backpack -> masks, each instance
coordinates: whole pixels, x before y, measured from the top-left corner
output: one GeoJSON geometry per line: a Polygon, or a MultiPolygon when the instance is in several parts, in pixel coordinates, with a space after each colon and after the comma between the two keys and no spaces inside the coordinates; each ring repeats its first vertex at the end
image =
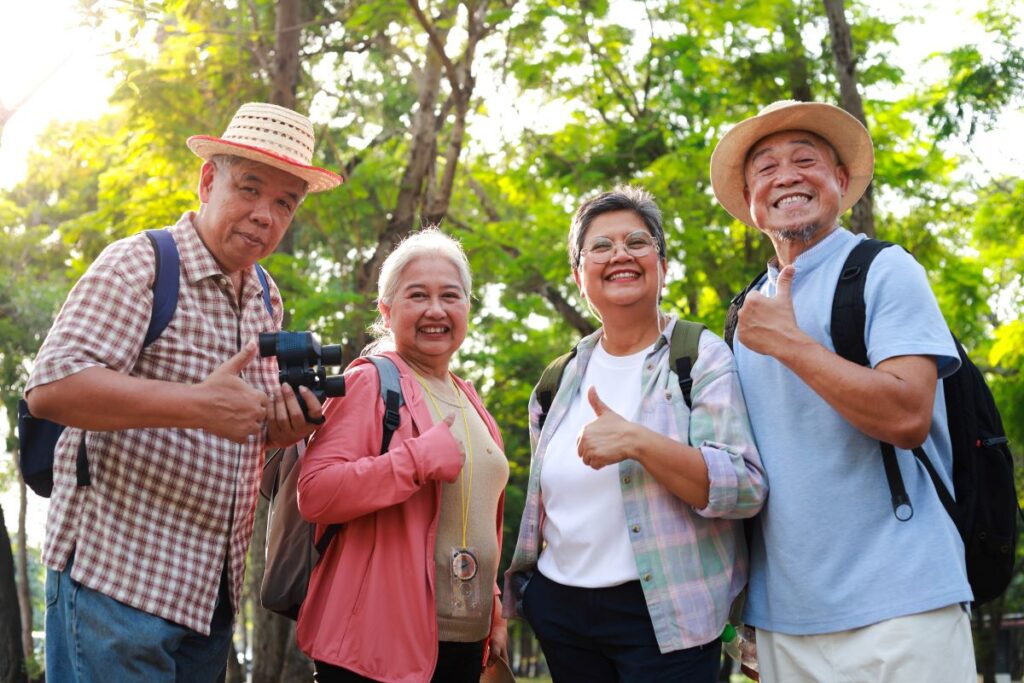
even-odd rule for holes
{"type": "MultiPolygon", "coordinates": [[[[279,449],[268,455],[263,471],[260,492],[269,502],[266,536],[265,569],[260,589],[260,600],[262,607],[295,621],[307,592],[310,577],[315,566],[344,524],[329,525],[319,539],[315,539],[316,525],[303,519],[298,509],[297,492],[300,460],[307,446],[303,440],[291,447],[279,449]]],[[[393,435],[400,424],[399,408],[404,404],[397,367],[390,359],[383,356],[367,356],[376,368],[380,379],[380,393],[385,406],[380,454],[386,453],[393,435]]]]}
{"type": "MultiPolygon", "coordinates": [[[[929,475],[941,502],[956,526],[965,546],[966,569],[976,605],[988,602],[1002,594],[1013,575],[1019,510],[1014,480],[1013,462],[1004,428],[989,387],[954,334],[953,338],[961,363],[959,370],[942,380],[952,454],[952,493],[947,489],[922,446],[912,450],[929,475]]],[[[866,315],[864,293],[868,269],[878,253],[893,244],[866,238],[854,248],[845,261],[836,287],[831,314],[831,330],[836,353],[847,360],[868,366],[864,335],[866,315]]],[[[913,506],[907,494],[892,444],[879,443],[895,517],[906,522],[913,516],[913,506]]],[[[762,282],[764,271],[731,302],[724,336],[731,347],[740,309],[747,294],[762,282]]]]}
{"type": "MultiPolygon", "coordinates": [[[[45,498],[51,497],[53,485],[53,465],[56,445],[66,426],[31,415],[27,402],[19,398],[17,409],[19,442],[19,466],[25,483],[38,495],[45,498]]],[[[172,235],[167,229],[144,231],[154,251],[155,261],[155,276],[153,286],[153,305],[151,317],[143,343],[143,350],[159,338],[173,317],[177,306],[180,280],[179,253],[172,235]]],[[[78,449],[76,464],[77,486],[89,486],[90,481],[84,431],[78,449]]],[[[257,263],[255,269],[263,291],[263,301],[268,313],[273,314],[266,274],[257,263]]]]}
{"type": "MultiPolygon", "coordinates": [[[[699,339],[705,325],[678,318],[672,333],[670,343],[670,367],[675,369],[682,394],[688,409],[693,407],[691,396],[693,381],[690,375],[692,368],[698,357],[699,339]]],[[[541,409],[539,425],[543,427],[555,395],[556,396],[566,365],[578,353],[575,345],[570,351],[552,361],[544,370],[535,390],[541,409]]]]}

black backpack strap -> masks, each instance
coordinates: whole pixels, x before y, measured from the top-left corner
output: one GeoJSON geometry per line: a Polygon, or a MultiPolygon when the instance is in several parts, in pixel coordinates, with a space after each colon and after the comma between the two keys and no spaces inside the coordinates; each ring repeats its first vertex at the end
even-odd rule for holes
{"type": "Polygon", "coordinates": [[[962,528],[962,513],[946,486],[942,481],[937,471],[922,447],[917,447],[913,449],[913,453],[925,468],[931,478],[940,500],[947,512],[963,535],[962,528]]]}
{"type": "Polygon", "coordinates": [[[738,317],[739,311],[742,307],[748,294],[759,286],[767,274],[767,270],[762,270],[746,287],[731,300],[729,306],[723,331],[723,338],[731,349],[733,346],[735,333],[738,322],[738,317]]]}
{"type": "Polygon", "coordinates": [[[538,401],[541,407],[541,413],[538,426],[543,427],[555,395],[556,395],[567,363],[578,353],[575,346],[570,351],[555,359],[545,368],[535,389],[538,401]]]}
{"type": "Polygon", "coordinates": [[[692,368],[698,358],[699,343],[700,337],[706,326],[702,324],[678,318],[673,329],[670,342],[670,366],[675,370],[683,397],[688,409],[692,409],[692,389],[693,381],[691,375],[692,368]]]}
{"type": "MultiPolygon", "coordinates": [[[[842,357],[863,366],[869,366],[865,341],[866,307],[864,296],[868,271],[875,257],[893,243],[871,239],[865,239],[857,244],[848,255],[843,265],[835,290],[831,314],[831,334],[836,353],[842,357]]],[[[880,448],[894,514],[899,521],[907,521],[913,517],[913,506],[909,498],[898,464],[894,446],[880,441],[880,448]]]]}
{"type": "Polygon", "coordinates": [[[867,274],[873,260],[882,249],[892,246],[892,243],[871,239],[866,239],[857,244],[846,258],[835,290],[831,315],[831,329],[833,344],[837,354],[846,359],[864,366],[868,366],[868,361],[865,340],[866,308],[864,298],[867,274]]]}
{"type": "MultiPolygon", "coordinates": [[[[404,397],[401,390],[399,371],[393,361],[385,356],[367,356],[376,368],[380,379],[380,393],[385,406],[385,411],[382,423],[382,438],[380,451],[382,455],[387,452],[394,433],[400,425],[400,407],[405,404],[404,397]]],[[[318,552],[322,556],[335,536],[343,528],[344,524],[331,524],[324,532],[315,545],[318,552]]]]}

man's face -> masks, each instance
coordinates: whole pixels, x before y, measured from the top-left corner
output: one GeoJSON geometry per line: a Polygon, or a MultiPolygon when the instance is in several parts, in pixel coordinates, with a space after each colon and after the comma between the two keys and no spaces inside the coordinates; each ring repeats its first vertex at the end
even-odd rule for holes
{"type": "Polygon", "coordinates": [[[270,166],[242,158],[233,164],[222,163],[220,167],[209,161],[202,165],[199,190],[202,205],[195,222],[200,237],[223,270],[229,274],[242,271],[273,252],[291,223],[294,213],[306,192],[306,183],[302,179],[270,166]]]}
{"type": "Polygon", "coordinates": [[[773,237],[785,241],[798,240],[809,243],[816,236],[826,233],[836,224],[841,199],[847,188],[848,176],[846,168],[837,163],[834,153],[827,143],[815,134],[801,131],[784,131],[764,137],[752,147],[745,162],[744,175],[746,184],[744,195],[756,226],[773,237]]]}

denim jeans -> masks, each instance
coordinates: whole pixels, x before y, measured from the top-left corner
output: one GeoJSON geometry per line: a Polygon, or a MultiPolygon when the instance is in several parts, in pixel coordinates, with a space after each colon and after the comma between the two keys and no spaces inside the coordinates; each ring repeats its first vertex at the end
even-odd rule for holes
{"type": "Polygon", "coordinates": [[[156,683],[212,683],[223,680],[233,629],[233,616],[227,591],[226,578],[222,575],[218,602],[211,623],[211,635],[204,636],[186,627],[126,605],[76,582],[70,577],[73,560],[69,560],[63,571],[47,570],[45,627],[46,680],[62,683],[117,683],[132,681],[144,681],[156,683]]]}

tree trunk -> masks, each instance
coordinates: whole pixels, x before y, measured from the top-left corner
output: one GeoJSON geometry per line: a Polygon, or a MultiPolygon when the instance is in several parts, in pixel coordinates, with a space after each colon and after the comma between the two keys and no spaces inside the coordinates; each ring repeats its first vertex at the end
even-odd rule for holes
{"type": "MultiPolygon", "coordinates": [[[[302,9],[300,0],[277,0],[275,35],[275,44],[272,64],[271,103],[295,110],[297,102],[297,91],[301,70],[301,62],[300,58],[302,9]]],[[[291,254],[294,250],[294,230],[297,225],[286,231],[276,251],[291,254]]]]}
{"type": "Polygon", "coordinates": [[[0,683],[22,683],[26,682],[25,660],[21,638],[22,632],[14,567],[14,560],[2,508],[0,506],[0,683]]]}
{"type": "Polygon", "coordinates": [[[237,650],[233,642],[232,642],[228,658],[225,683],[245,683],[245,675],[243,669],[239,663],[237,650]]]}
{"type": "Polygon", "coordinates": [[[798,14],[799,10],[790,5],[782,5],[781,14],[779,20],[788,56],[788,77],[792,99],[807,102],[813,101],[813,94],[811,89],[808,60],[802,36],[802,26],[798,14]]]}
{"type": "MultiPolygon", "coordinates": [[[[850,29],[845,16],[844,0],[823,0],[828,19],[837,74],[840,87],[840,105],[867,128],[862,99],[859,93],[856,72],[856,62],[850,29]]],[[[868,186],[860,200],[854,205],[850,223],[852,231],[875,237],[875,230],[873,212],[873,183],[868,186]]]]}
{"type": "Polygon", "coordinates": [[[975,640],[976,660],[984,683],[995,683],[998,643],[998,638],[1001,625],[1004,602],[1004,597],[1000,598],[983,606],[974,606],[976,622],[973,632],[975,640]]]}
{"type": "MultiPolygon", "coordinates": [[[[31,593],[31,587],[28,574],[28,558],[26,525],[27,509],[27,488],[19,470],[18,475],[19,499],[19,507],[17,537],[18,550],[15,558],[18,588],[18,597],[22,630],[21,639],[23,651],[26,661],[32,660],[34,656],[34,650],[32,637],[33,619],[31,593]]],[[[17,451],[14,456],[17,460],[17,451]]]]}

